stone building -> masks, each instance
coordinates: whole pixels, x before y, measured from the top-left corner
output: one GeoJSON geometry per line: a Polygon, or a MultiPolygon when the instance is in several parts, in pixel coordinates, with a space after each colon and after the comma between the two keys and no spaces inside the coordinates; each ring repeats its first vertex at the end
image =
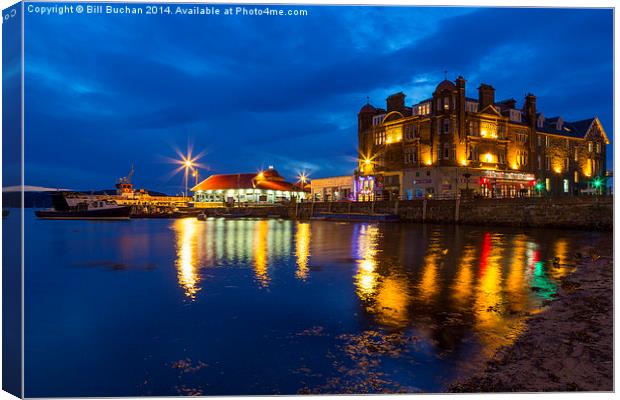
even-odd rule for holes
{"type": "Polygon", "coordinates": [[[562,117],[547,118],[537,109],[536,98],[533,94],[526,94],[522,107],[518,108],[516,99],[496,100],[494,87],[483,83],[478,87],[478,99],[465,96],[466,82],[460,75],[455,82],[444,80],[436,88],[431,97],[411,106],[405,106],[405,94],[401,92],[388,96],[385,109],[375,107],[368,103],[362,107],[358,115],[358,169],[355,175],[355,196],[360,200],[400,196],[401,198],[430,197],[451,197],[465,193],[489,197],[512,197],[543,194],[574,194],[604,190],[606,147],[609,141],[600,122],[596,117],[574,122],[565,121],[562,117]]]}

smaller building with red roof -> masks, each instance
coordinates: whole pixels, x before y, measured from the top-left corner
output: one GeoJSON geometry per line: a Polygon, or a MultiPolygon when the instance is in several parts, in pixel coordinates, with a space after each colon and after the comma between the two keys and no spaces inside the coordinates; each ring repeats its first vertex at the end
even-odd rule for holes
{"type": "Polygon", "coordinates": [[[256,173],[222,174],[212,175],[192,188],[194,203],[229,203],[274,203],[286,201],[305,199],[306,195],[305,191],[296,185],[285,180],[271,165],[267,170],[256,173]]]}

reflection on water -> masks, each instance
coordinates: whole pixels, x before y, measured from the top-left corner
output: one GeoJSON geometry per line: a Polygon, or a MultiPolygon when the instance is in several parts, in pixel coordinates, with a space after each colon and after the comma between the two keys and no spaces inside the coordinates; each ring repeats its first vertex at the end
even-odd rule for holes
{"type": "Polygon", "coordinates": [[[413,309],[441,312],[456,312],[471,316],[471,327],[478,335],[487,352],[491,354],[498,346],[509,344],[521,330],[525,313],[556,292],[555,281],[570,272],[567,238],[559,237],[546,244],[548,256],[543,261],[537,240],[523,233],[509,234],[481,230],[457,241],[441,226],[406,232],[405,226],[369,224],[322,225],[317,223],[265,220],[233,220],[213,219],[205,222],[192,219],[181,219],[173,222],[176,241],[178,283],[188,298],[195,300],[201,290],[202,276],[200,267],[212,268],[222,265],[252,266],[257,287],[264,288],[270,286],[272,270],[290,258],[294,260],[296,280],[305,281],[312,278],[310,263],[311,253],[317,262],[323,262],[322,248],[335,248],[338,253],[347,253],[350,248],[355,259],[351,282],[363,309],[381,325],[403,329],[414,322],[413,309]],[[340,230],[336,236],[327,230],[340,230]]]}
{"type": "Polygon", "coordinates": [[[310,224],[305,222],[299,222],[297,225],[297,229],[295,237],[296,251],[296,259],[297,269],[296,274],[297,278],[304,280],[308,277],[308,266],[310,254],[310,245],[311,235],[310,224]]]}
{"type": "Polygon", "coordinates": [[[173,228],[176,234],[177,242],[177,259],[176,263],[179,283],[188,298],[194,299],[199,290],[200,276],[198,272],[198,264],[200,260],[198,256],[198,246],[199,240],[204,229],[198,227],[199,220],[187,218],[175,220],[173,224],[173,228]]]}
{"type": "Polygon", "coordinates": [[[269,282],[268,268],[269,242],[269,222],[264,220],[262,221],[258,221],[255,226],[255,233],[253,247],[254,245],[254,266],[256,278],[262,287],[268,286],[269,282]]]}
{"type": "Polygon", "coordinates": [[[26,233],[36,236],[40,248],[26,257],[27,293],[31,293],[27,325],[27,378],[35,390],[29,397],[166,395],[185,394],[294,394],[298,391],[342,393],[441,390],[450,380],[492,354],[499,346],[509,344],[523,331],[528,313],[536,312],[557,290],[558,280],[574,269],[576,251],[587,255],[589,247],[602,240],[600,234],[406,224],[330,223],[248,219],[229,220],[221,219],[138,220],[123,224],[100,224],[81,221],[54,223],[32,219],[26,233]],[[157,268],[67,268],[68,265],[114,265],[121,262],[125,265],[157,265],[157,268]],[[57,383],[71,380],[75,391],[68,393],[57,383]],[[100,376],[106,376],[106,390],[97,389],[100,376]],[[52,371],[37,366],[58,364],[52,371]],[[71,356],[88,353],[88,358],[71,356]]]}

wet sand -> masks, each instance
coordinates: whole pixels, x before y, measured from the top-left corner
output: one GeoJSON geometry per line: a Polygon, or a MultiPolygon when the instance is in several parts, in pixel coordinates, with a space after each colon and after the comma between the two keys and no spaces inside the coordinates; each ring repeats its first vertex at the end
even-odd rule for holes
{"type": "Polygon", "coordinates": [[[451,385],[447,392],[530,392],[553,391],[613,391],[613,260],[611,255],[600,256],[592,253],[576,258],[577,270],[563,280],[557,296],[544,311],[531,317],[525,332],[513,345],[501,349],[486,363],[481,372],[451,385]]]}

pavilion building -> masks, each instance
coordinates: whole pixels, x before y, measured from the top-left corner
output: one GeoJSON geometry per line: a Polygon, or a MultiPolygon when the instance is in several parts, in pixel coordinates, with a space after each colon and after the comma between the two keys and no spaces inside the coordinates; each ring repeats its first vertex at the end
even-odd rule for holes
{"type": "Polygon", "coordinates": [[[224,203],[228,204],[237,203],[267,204],[305,199],[306,195],[305,191],[296,185],[285,180],[271,165],[267,170],[256,173],[218,174],[210,176],[192,188],[194,205],[198,207],[224,203]]]}

